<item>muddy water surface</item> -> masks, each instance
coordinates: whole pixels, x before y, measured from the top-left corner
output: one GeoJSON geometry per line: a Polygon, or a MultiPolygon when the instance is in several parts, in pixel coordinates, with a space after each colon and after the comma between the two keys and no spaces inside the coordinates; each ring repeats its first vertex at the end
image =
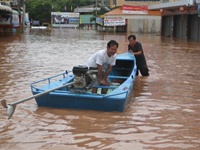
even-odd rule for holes
{"type": "MultiPolygon", "coordinates": [[[[8,121],[4,107],[0,106],[0,150],[34,150],[38,149],[43,150],[62,150],[66,149],[81,150],[91,149],[112,150],[156,150],[160,149],[167,150],[178,150],[182,149],[193,150],[200,150],[200,47],[200,42],[189,41],[151,35],[136,34],[138,40],[142,43],[147,61],[150,71],[150,77],[137,76],[134,87],[134,94],[132,101],[124,112],[103,112],[87,110],[57,109],[37,107],[36,102],[32,100],[19,104],[12,118],[8,121]]],[[[60,73],[67,69],[71,69],[74,65],[83,64],[88,57],[97,50],[104,48],[109,40],[114,39],[119,42],[120,46],[117,53],[121,53],[127,50],[127,38],[128,34],[106,33],[101,33],[91,30],[55,29],[53,30],[27,30],[23,35],[0,35],[0,99],[6,99],[8,103],[31,96],[31,93],[29,84],[34,81],[60,73]]]]}

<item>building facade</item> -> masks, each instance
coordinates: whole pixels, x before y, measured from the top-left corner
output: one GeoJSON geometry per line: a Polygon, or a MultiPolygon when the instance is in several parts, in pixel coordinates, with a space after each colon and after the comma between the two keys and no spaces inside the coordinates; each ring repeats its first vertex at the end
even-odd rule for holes
{"type": "Polygon", "coordinates": [[[125,25],[115,26],[114,25],[114,30],[116,30],[118,32],[131,32],[144,33],[148,33],[160,35],[161,33],[161,14],[159,10],[155,11],[149,11],[148,8],[149,3],[153,4],[152,3],[154,2],[145,1],[141,2],[142,1],[134,1],[116,0],[118,1],[111,0],[110,3],[111,7],[116,7],[111,11],[109,12],[104,15],[104,20],[120,19],[124,19],[125,21],[125,25]]]}
{"type": "Polygon", "coordinates": [[[122,26],[114,27],[117,29],[122,27],[123,31],[129,32],[150,33],[165,36],[171,36],[183,39],[188,39],[200,41],[200,0],[163,0],[159,1],[155,0],[155,1],[120,0],[110,0],[110,7],[114,8],[119,7],[108,13],[104,15],[106,19],[117,18],[122,18],[126,20],[126,25],[122,26]],[[127,11],[122,7],[126,5],[131,7],[140,6],[148,6],[148,13],[144,14],[138,14],[133,11],[127,11]]]}
{"type": "Polygon", "coordinates": [[[155,11],[160,10],[162,18],[161,27],[161,35],[164,36],[171,36],[183,39],[187,39],[191,40],[200,41],[200,0],[179,0],[181,1],[167,2],[149,6],[149,10],[151,10],[155,11]]]}

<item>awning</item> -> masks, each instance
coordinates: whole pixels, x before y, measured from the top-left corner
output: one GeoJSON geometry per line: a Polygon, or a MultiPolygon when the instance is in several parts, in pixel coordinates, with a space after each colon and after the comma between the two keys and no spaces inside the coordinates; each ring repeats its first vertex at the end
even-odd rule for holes
{"type": "Polygon", "coordinates": [[[169,2],[152,5],[149,5],[148,8],[148,10],[158,10],[163,8],[167,9],[168,8],[173,8],[183,6],[193,6],[194,4],[194,0],[188,1],[190,0],[178,0],[180,1],[169,2]]]}
{"type": "Polygon", "coordinates": [[[12,14],[20,15],[19,14],[19,12],[15,10],[12,10],[12,14]]]}
{"type": "Polygon", "coordinates": [[[0,3],[0,11],[11,12],[12,12],[12,8],[7,6],[1,5],[0,3]]]}
{"type": "Polygon", "coordinates": [[[90,11],[90,13],[98,10],[99,12],[100,8],[101,7],[97,7],[93,5],[89,5],[89,6],[78,7],[74,9],[74,12],[79,13],[85,13],[85,12],[89,13],[90,11]]]}

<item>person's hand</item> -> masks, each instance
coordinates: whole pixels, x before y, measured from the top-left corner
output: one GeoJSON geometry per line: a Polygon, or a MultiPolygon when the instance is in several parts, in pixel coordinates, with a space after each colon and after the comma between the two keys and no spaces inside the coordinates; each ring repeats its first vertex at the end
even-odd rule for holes
{"type": "Polygon", "coordinates": [[[100,83],[102,85],[106,86],[106,84],[105,80],[101,80],[100,83]]]}
{"type": "Polygon", "coordinates": [[[131,50],[128,51],[134,55],[134,52],[131,50]]]}

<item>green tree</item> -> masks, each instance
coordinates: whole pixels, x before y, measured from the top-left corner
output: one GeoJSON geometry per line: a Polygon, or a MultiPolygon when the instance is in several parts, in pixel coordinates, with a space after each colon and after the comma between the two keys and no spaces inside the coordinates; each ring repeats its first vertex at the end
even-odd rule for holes
{"type": "MultiPolygon", "coordinates": [[[[95,0],[26,0],[26,12],[30,13],[29,14],[29,17],[33,19],[34,20],[46,21],[50,22],[51,20],[51,12],[64,12],[62,11],[70,12],[72,11],[73,13],[74,8],[78,7],[85,6],[93,4],[95,4],[95,0]],[[66,11],[65,9],[66,7],[66,11]]],[[[104,13],[105,11],[102,10],[98,12],[98,15],[100,15],[104,13]]],[[[21,5],[23,1],[24,0],[20,0],[21,5]]]]}
{"type": "Polygon", "coordinates": [[[29,17],[33,19],[34,20],[46,21],[50,22],[51,18],[50,13],[51,15],[52,7],[51,0],[28,0],[26,3],[26,10],[29,14],[29,17]]]}

